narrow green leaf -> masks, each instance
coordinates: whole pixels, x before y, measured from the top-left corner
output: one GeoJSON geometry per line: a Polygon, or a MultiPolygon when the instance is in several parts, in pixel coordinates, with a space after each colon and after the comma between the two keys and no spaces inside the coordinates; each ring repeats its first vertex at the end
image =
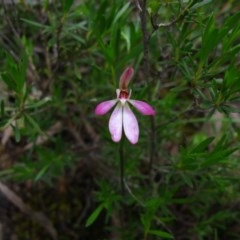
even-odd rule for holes
{"type": "Polygon", "coordinates": [[[240,100],[240,96],[232,96],[229,100],[229,102],[235,103],[233,102],[239,102],[240,100]]]}
{"type": "Polygon", "coordinates": [[[11,126],[13,130],[16,142],[20,142],[21,138],[21,135],[18,127],[13,125],[11,125],[11,126]]]}
{"type": "Polygon", "coordinates": [[[236,26],[236,27],[240,27],[239,26],[238,24],[235,24],[239,21],[240,17],[240,12],[237,12],[231,16],[228,16],[224,25],[228,27],[228,28],[232,28],[236,26]]]}
{"type": "Polygon", "coordinates": [[[207,156],[205,160],[201,165],[202,168],[210,167],[210,166],[218,164],[223,161],[227,160],[230,155],[237,150],[239,149],[235,148],[228,148],[227,146],[223,146],[223,149],[221,149],[217,151],[215,150],[207,156]]]}
{"type": "Polygon", "coordinates": [[[88,218],[86,223],[85,226],[86,227],[87,227],[93,224],[94,222],[102,211],[104,207],[103,205],[99,205],[92,213],[88,218]]]}
{"type": "Polygon", "coordinates": [[[16,78],[17,92],[20,93],[23,97],[24,95],[24,86],[26,81],[26,77],[27,67],[28,58],[26,54],[23,54],[23,55],[20,60],[17,64],[18,77],[17,75],[16,78]]]}
{"type": "Polygon", "coordinates": [[[0,130],[4,130],[5,129],[10,125],[11,125],[12,122],[16,119],[18,114],[14,115],[9,119],[7,121],[3,121],[3,123],[4,124],[0,125],[0,130]]]}
{"type": "Polygon", "coordinates": [[[10,169],[5,169],[1,171],[0,172],[0,178],[2,179],[5,178],[3,179],[11,178],[11,177],[13,174],[13,169],[12,168],[10,169]]]}
{"type": "Polygon", "coordinates": [[[8,87],[9,89],[14,91],[16,94],[17,92],[16,96],[18,99],[20,103],[23,98],[24,98],[25,92],[26,73],[27,71],[27,61],[28,59],[26,54],[24,53],[19,61],[16,61],[10,54],[6,52],[5,56],[6,58],[5,65],[6,63],[5,67],[6,71],[1,74],[2,79],[8,87]]]}
{"type": "Polygon", "coordinates": [[[173,239],[174,237],[170,234],[167,232],[166,232],[159,230],[150,230],[149,233],[157,236],[160,237],[168,239],[173,239]]]}
{"type": "Polygon", "coordinates": [[[118,20],[120,19],[123,14],[129,10],[129,8],[130,2],[127,2],[118,12],[115,17],[113,21],[112,25],[115,25],[118,20]]]}
{"type": "MultiPolygon", "coordinates": [[[[10,90],[12,90],[16,92],[17,91],[17,87],[13,77],[11,73],[9,72],[3,72],[1,75],[2,79],[6,85],[7,85],[10,90]]],[[[10,71],[13,71],[13,69],[9,67],[10,71]]]]}
{"type": "Polygon", "coordinates": [[[62,3],[63,9],[65,13],[69,12],[70,9],[74,1],[75,0],[62,0],[62,3]]]}
{"type": "Polygon", "coordinates": [[[210,53],[214,50],[215,50],[219,43],[220,42],[222,41],[222,38],[225,34],[225,30],[226,32],[225,28],[224,31],[220,31],[217,27],[216,29],[215,19],[212,17],[214,16],[210,16],[206,26],[205,25],[204,31],[202,35],[202,45],[200,50],[199,53],[201,61],[202,62],[208,61],[207,60],[208,58],[210,53]]]}
{"type": "Polygon", "coordinates": [[[72,33],[68,33],[68,35],[72,37],[74,39],[80,43],[84,44],[85,43],[85,39],[81,38],[79,35],[72,33]]]}
{"type": "Polygon", "coordinates": [[[121,31],[121,36],[122,36],[126,43],[126,47],[128,52],[130,51],[131,45],[131,37],[130,28],[131,27],[127,26],[121,31]]]}
{"type": "Polygon", "coordinates": [[[22,18],[21,19],[22,21],[29,24],[29,25],[33,25],[32,26],[45,29],[49,27],[45,25],[38,22],[33,21],[28,19],[22,18]]]}
{"type": "Polygon", "coordinates": [[[104,55],[108,61],[109,63],[113,63],[114,61],[114,53],[112,48],[108,46],[106,46],[102,40],[102,38],[101,40],[99,37],[98,42],[104,55]]]}
{"type": "Polygon", "coordinates": [[[115,24],[113,28],[112,26],[111,37],[109,49],[111,49],[111,50],[115,59],[119,54],[119,50],[120,42],[119,44],[120,38],[120,31],[118,26],[116,23],[116,26],[115,24]]]}
{"type": "Polygon", "coordinates": [[[223,110],[222,111],[229,113],[232,113],[230,112],[235,113],[239,113],[240,111],[240,109],[236,107],[234,107],[227,105],[223,105],[219,107],[223,110]]]}
{"type": "Polygon", "coordinates": [[[195,89],[195,90],[198,95],[201,96],[202,99],[206,101],[207,99],[207,98],[203,92],[203,91],[198,88],[195,89]]]}
{"type": "Polygon", "coordinates": [[[38,132],[42,134],[45,134],[41,129],[35,120],[29,115],[25,113],[24,115],[29,124],[38,132]]]}
{"type": "Polygon", "coordinates": [[[31,103],[25,105],[25,109],[33,109],[41,107],[50,101],[51,101],[51,98],[47,97],[42,99],[41,99],[35,102],[31,102],[31,103]]]}
{"type": "Polygon", "coordinates": [[[213,102],[206,100],[207,101],[203,101],[200,105],[201,108],[204,109],[209,109],[213,107],[213,102]]]}
{"type": "Polygon", "coordinates": [[[194,1],[193,2],[194,5],[190,8],[193,9],[194,9],[194,10],[199,8],[212,2],[212,0],[202,0],[201,2],[197,2],[196,5],[194,1]]]}
{"type": "Polygon", "coordinates": [[[144,227],[144,231],[147,233],[148,233],[151,225],[151,218],[153,217],[148,218],[150,217],[145,213],[146,214],[142,214],[140,218],[141,222],[142,223],[144,227]]]}
{"type": "Polygon", "coordinates": [[[46,165],[39,171],[34,180],[37,182],[38,180],[42,178],[49,168],[49,165],[51,164],[48,164],[46,165]]]}
{"type": "Polygon", "coordinates": [[[200,153],[204,152],[209,145],[214,139],[214,137],[210,137],[206,139],[196,146],[191,152],[192,153],[200,153]]]}
{"type": "Polygon", "coordinates": [[[5,114],[5,105],[3,100],[1,100],[1,107],[0,105],[1,110],[0,113],[1,111],[1,116],[4,116],[5,114]]]}

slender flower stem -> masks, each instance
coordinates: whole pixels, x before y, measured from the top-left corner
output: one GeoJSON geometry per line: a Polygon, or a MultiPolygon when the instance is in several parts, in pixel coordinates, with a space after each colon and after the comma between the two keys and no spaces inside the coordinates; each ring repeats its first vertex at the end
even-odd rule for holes
{"type": "Polygon", "coordinates": [[[124,209],[125,207],[123,199],[125,194],[124,174],[124,143],[125,137],[124,135],[121,139],[119,147],[119,151],[120,167],[120,183],[122,198],[121,204],[120,205],[121,207],[119,212],[121,228],[120,235],[120,239],[125,239],[123,238],[125,226],[124,215],[124,209]]]}
{"type": "Polygon", "coordinates": [[[122,137],[121,141],[120,142],[119,150],[120,166],[120,180],[121,192],[123,196],[125,193],[124,178],[124,141],[125,137],[122,137]]]}

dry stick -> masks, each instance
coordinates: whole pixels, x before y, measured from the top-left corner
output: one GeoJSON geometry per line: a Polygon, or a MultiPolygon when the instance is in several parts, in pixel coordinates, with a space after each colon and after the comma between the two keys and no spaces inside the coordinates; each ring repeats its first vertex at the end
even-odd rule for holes
{"type": "Polygon", "coordinates": [[[34,220],[38,222],[42,227],[46,229],[46,230],[51,236],[53,240],[57,240],[58,239],[56,230],[55,229],[50,221],[44,214],[40,212],[36,212],[32,210],[29,206],[25,204],[21,198],[4,184],[1,181],[0,184],[0,190],[10,202],[20,209],[21,211],[30,217],[34,220]]]}
{"type": "Polygon", "coordinates": [[[142,4],[141,7],[142,11],[139,12],[141,23],[142,34],[143,46],[143,50],[144,70],[144,74],[147,80],[148,85],[149,83],[149,78],[150,74],[149,67],[149,49],[148,45],[149,41],[149,34],[147,28],[147,10],[146,3],[147,5],[147,0],[142,0],[142,4]]]}
{"type": "MultiPolygon", "coordinates": [[[[150,75],[149,54],[149,42],[153,33],[158,29],[162,27],[169,27],[173,25],[185,17],[189,10],[189,6],[184,9],[177,17],[170,22],[156,24],[154,21],[153,17],[151,17],[151,21],[153,29],[154,30],[150,33],[148,32],[147,27],[147,0],[142,0],[140,5],[139,0],[134,0],[136,1],[136,5],[139,10],[139,14],[141,22],[141,25],[143,37],[143,59],[144,71],[144,75],[147,80],[148,85],[150,85],[150,80],[149,82],[150,75]]],[[[156,128],[154,119],[151,115],[150,120],[151,129],[150,134],[150,151],[149,172],[151,171],[154,160],[154,159],[156,152],[156,132],[155,130],[156,128]]],[[[151,97],[151,92],[149,92],[149,98],[151,101],[152,95],[151,97]]]]}
{"type": "Polygon", "coordinates": [[[3,240],[3,225],[0,221],[0,240],[3,240]]]}
{"type": "MultiPolygon", "coordinates": [[[[148,86],[150,85],[150,74],[149,55],[149,45],[150,35],[147,29],[147,0],[142,0],[141,3],[141,11],[139,12],[141,23],[142,34],[143,44],[143,58],[144,72],[144,76],[147,82],[148,86]]],[[[149,166],[149,172],[151,172],[152,167],[156,150],[155,143],[156,134],[155,129],[155,122],[154,118],[150,115],[150,129],[151,127],[150,134],[150,147],[149,166]]],[[[149,98],[151,101],[152,97],[151,92],[149,90],[149,98]]]]}
{"type": "MultiPolygon", "coordinates": [[[[3,8],[4,13],[4,17],[8,24],[8,25],[12,31],[15,37],[16,36],[19,40],[20,36],[19,32],[15,29],[14,24],[15,26],[17,25],[12,23],[8,14],[6,4],[4,0],[1,0],[1,4],[3,8]]],[[[15,5],[14,2],[13,5],[15,5]]],[[[17,21],[16,22],[17,24],[17,21]]]]}
{"type": "MultiPolygon", "coordinates": [[[[15,27],[16,25],[17,24],[13,24],[9,16],[8,11],[6,6],[6,2],[3,0],[1,0],[1,5],[3,6],[4,16],[5,19],[13,34],[17,40],[17,46],[21,48],[19,49],[24,52],[24,48],[23,44],[20,39],[20,34],[15,27]]],[[[1,35],[0,40],[1,44],[5,47],[13,58],[17,61],[21,58],[14,52],[13,48],[11,49],[12,48],[8,46],[10,42],[13,44],[13,41],[12,41],[6,36],[2,34],[0,34],[1,35]],[[8,44],[6,45],[2,39],[6,39],[5,40],[8,44]]],[[[36,70],[35,66],[29,58],[28,65],[29,69],[27,69],[29,75],[34,75],[33,78],[36,78],[38,81],[40,78],[36,70]]],[[[12,6],[16,5],[14,4],[16,3],[12,2],[12,6]]],[[[18,22],[17,20],[16,23],[18,22]]],[[[13,37],[12,39],[14,39],[13,37]]]]}
{"type": "Polygon", "coordinates": [[[160,28],[169,27],[173,26],[174,24],[182,19],[188,14],[189,10],[189,6],[187,6],[176,18],[169,22],[163,23],[157,23],[154,21],[154,17],[152,15],[151,18],[151,22],[153,29],[152,33],[149,35],[149,39],[150,39],[154,32],[160,28]]]}
{"type": "Polygon", "coordinates": [[[56,66],[54,70],[55,71],[57,71],[59,67],[59,63],[61,59],[61,50],[60,46],[61,40],[61,36],[65,22],[66,18],[65,14],[64,16],[60,18],[56,31],[56,52],[57,56],[56,61],[56,66]]]}

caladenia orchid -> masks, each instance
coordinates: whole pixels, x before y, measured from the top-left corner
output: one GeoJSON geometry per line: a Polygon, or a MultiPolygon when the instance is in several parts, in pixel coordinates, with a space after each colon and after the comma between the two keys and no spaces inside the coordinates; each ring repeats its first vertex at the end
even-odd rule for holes
{"type": "Polygon", "coordinates": [[[122,137],[122,133],[123,129],[127,139],[133,144],[137,144],[139,137],[139,129],[138,122],[135,116],[130,107],[130,105],[134,106],[138,111],[144,115],[155,115],[155,110],[147,103],[143,101],[137,100],[131,100],[131,90],[128,90],[129,83],[133,76],[134,72],[133,68],[127,67],[122,74],[120,78],[119,85],[119,89],[116,90],[116,95],[117,95],[116,99],[106,101],[102,102],[96,106],[95,111],[95,115],[103,115],[110,111],[110,110],[115,104],[116,106],[113,111],[109,120],[109,130],[111,134],[112,140],[115,142],[119,142],[122,137]]]}

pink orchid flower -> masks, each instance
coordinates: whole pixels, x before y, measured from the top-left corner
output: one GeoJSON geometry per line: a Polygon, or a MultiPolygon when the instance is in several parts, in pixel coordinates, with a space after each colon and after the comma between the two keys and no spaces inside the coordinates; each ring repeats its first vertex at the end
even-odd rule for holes
{"type": "Polygon", "coordinates": [[[116,91],[117,98],[115,99],[102,102],[96,106],[95,111],[95,115],[103,115],[107,113],[115,104],[116,106],[111,115],[109,122],[109,130],[111,134],[112,140],[115,142],[120,142],[122,135],[122,129],[124,129],[124,132],[129,141],[133,144],[135,144],[138,142],[139,134],[139,128],[137,120],[130,107],[129,104],[133,105],[138,111],[144,115],[155,115],[155,111],[150,105],[143,101],[135,100],[130,99],[131,95],[131,89],[129,92],[127,88],[130,81],[133,76],[134,72],[133,68],[129,67],[125,69],[120,78],[119,87],[116,91]]]}

